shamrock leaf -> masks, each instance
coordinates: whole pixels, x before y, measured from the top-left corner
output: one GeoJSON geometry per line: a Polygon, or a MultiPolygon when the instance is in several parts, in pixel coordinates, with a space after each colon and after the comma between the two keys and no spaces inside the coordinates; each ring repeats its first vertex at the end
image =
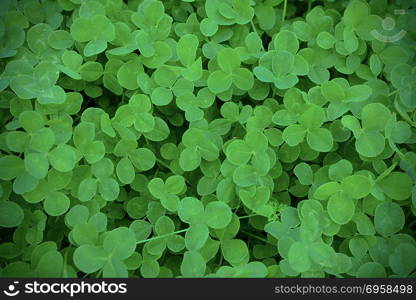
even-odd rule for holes
{"type": "Polygon", "coordinates": [[[241,60],[238,52],[234,49],[227,48],[229,49],[224,49],[219,52],[217,58],[217,62],[220,70],[214,71],[208,78],[208,87],[213,93],[218,94],[224,92],[230,88],[234,84],[238,88],[244,90],[250,90],[254,83],[252,73],[248,71],[248,69],[241,67],[241,60]]]}

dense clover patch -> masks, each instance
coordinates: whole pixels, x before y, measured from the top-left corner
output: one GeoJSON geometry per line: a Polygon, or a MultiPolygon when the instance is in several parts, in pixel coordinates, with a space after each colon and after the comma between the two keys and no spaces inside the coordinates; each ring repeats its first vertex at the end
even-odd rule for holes
{"type": "Polygon", "coordinates": [[[416,109],[415,5],[413,1],[359,0],[175,0],[169,1],[147,0],[1,0],[0,5],[0,117],[0,276],[6,277],[416,277],[416,109]],[[383,41],[376,37],[396,34],[403,29],[406,34],[396,41],[383,41]],[[393,19],[396,27],[391,30],[383,24],[385,16],[393,19]],[[404,10],[405,14],[395,15],[396,8],[404,10]]]}

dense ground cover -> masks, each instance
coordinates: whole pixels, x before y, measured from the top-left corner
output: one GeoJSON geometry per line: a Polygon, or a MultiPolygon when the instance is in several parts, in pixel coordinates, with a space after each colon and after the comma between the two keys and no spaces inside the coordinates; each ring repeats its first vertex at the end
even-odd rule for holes
{"type": "Polygon", "coordinates": [[[411,1],[214,0],[136,1],[106,0],[1,0],[0,5],[0,121],[0,272],[3,277],[298,277],[415,277],[416,261],[415,221],[416,209],[416,128],[415,8],[411,1]]]}

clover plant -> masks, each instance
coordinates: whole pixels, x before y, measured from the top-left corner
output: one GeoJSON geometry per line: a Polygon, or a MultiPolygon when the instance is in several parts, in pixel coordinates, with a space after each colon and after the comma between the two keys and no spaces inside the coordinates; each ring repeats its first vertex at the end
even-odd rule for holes
{"type": "Polygon", "coordinates": [[[127,0],[1,0],[0,10],[0,276],[5,277],[297,277],[416,277],[416,50],[415,2],[410,0],[127,0]]]}

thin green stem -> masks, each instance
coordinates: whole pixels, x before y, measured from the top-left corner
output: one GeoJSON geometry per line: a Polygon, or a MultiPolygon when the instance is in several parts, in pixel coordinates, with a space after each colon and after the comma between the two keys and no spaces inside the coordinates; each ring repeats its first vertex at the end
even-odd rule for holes
{"type": "MultiPolygon", "coordinates": [[[[251,26],[254,32],[260,37],[260,36],[257,31],[255,25],[251,19],[250,24],[251,22],[251,26]]],[[[263,44],[264,43],[261,43],[261,47],[262,51],[265,51],[263,44]]]]}
{"type": "Polygon", "coordinates": [[[394,162],[392,165],[379,175],[375,181],[378,182],[387,176],[394,170],[397,165],[397,162],[394,162]]]}
{"type": "Polygon", "coordinates": [[[283,7],[282,17],[281,22],[281,27],[283,27],[286,16],[287,8],[287,0],[284,0],[283,7]]]}
{"type": "Polygon", "coordinates": [[[223,262],[223,255],[220,255],[219,260],[219,264],[217,265],[221,266],[223,262]]]}
{"type": "Polygon", "coordinates": [[[394,102],[394,107],[395,109],[398,113],[403,119],[404,120],[410,125],[414,127],[416,127],[416,123],[411,120],[411,119],[406,112],[405,113],[399,105],[399,104],[397,100],[397,95],[398,95],[397,93],[394,102]]]}
{"type": "MultiPolygon", "coordinates": [[[[156,162],[157,162],[163,166],[164,167],[171,171],[174,175],[175,174],[177,173],[173,171],[170,166],[160,159],[156,157],[156,162]]],[[[145,141],[147,145],[150,145],[150,142],[145,137],[145,141]]],[[[186,184],[187,182],[190,186],[191,183],[185,178],[186,184]]],[[[158,173],[158,170],[157,171],[158,173]]]]}
{"type": "Polygon", "coordinates": [[[239,202],[237,206],[236,208],[235,206],[234,213],[236,214],[241,205],[241,202],[239,202]]]}
{"type": "Polygon", "coordinates": [[[243,219],[248,218],[255,216],[258,216],[258,214],[253,214],[251,215],[247,215],[239,217],[239,219],[243,219]]]}
{"type": "MultiPolygon", "coordinates": [[[[170,167],[170,166],[165,163],[165,162],[158,158],[156,158],[156,161],[159,163],[164,167],[168,169],[174,174],[175,174],[177,173],[173,171],[170,167]]],[[[189,180],[185,178],[186,183],[190,185],[192,184],[188,181],[189,180]]]]}
{"type": "Polygon", "coordinates": [[[399,90],[396,90],[392,92],[387,95],[389,97],[399,92],[399,90]]]}
{"type": "Polygon", "coordinates": [[[310,11],[312,6],[312,1],[314,0],[308,0],[308,13],[310,11]]]}
{"type": "Polygon", "coordinates": [[[4,150],[1,150],[1,152],[3,152],[9,155],[12,155],[12,152],[4,150]]]}
{"type": "Polygon", "coordinates": [[[103,269],[101,269],[96,273],[95,278],[100,278],[101,275],[103,271],[103,269]]]}
{"type": "Polygon", "coordinates": [[[174,173],[172,169],[171,171],[171,169],[165,162],[158,158],[156,158],[156,161],[166,168],[168,169],[173,173],[174,173]]]}
{"type": "Polygon", "coordinates": [[[391,138],[388,138],[388,141],[391,148],[398,154],[401,159],[404,159],[404,155],[392,140],[391,138]]]}
{"type": "Polygon", "coordinates": [[[170,236],[184,232],[185,232],[189,229],[187,228],[188,229],[184,229],[176,231],[171,233],[158,236],[144,240],[138,242],[135,244],[140,244],[155,240],[162,239],[160,238],[165,238],[170,236]]]}
{"type": "Polygon", "coordinates": [[[246,231],[240,231],[243,233],[247,235],[248,236],[252,237],[256,239],[272,245],[275,246],[276,246],[276,245],[266,239],[263,238],[258,236],[246,231]]]}

